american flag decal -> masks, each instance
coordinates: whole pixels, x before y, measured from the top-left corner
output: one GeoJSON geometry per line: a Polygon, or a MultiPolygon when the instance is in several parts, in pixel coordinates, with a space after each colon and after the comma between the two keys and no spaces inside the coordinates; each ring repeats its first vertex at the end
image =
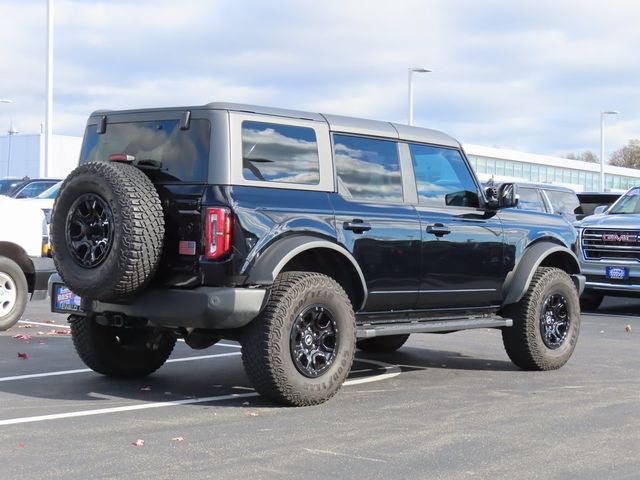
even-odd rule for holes
{"type": "Polygon", "coordinates": [[[196,242],[194,241],[179,241],[179,255],[195,255],[196,253],[196,242]]]}

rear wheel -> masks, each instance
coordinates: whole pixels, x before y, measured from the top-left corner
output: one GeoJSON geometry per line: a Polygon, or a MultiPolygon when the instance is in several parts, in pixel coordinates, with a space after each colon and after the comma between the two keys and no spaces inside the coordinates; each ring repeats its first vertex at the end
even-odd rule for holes
{"type": "Polygon", "coordinates": [[[166,332],[157,332],[153,330],[139,330],[101,326],[90,317],[71,316],[70,320],[72,339],[78,355],[87,366],[98,373],[108,376],[128,378],[143,377],[152,373],[162,366],[170,355],[176,342],[176,338],[173,334],[166,332]]]}
{"type": "Polygon", "coordinates": [[[503,342],[508,355],[514,364],[525,370],[545,370],[558,369],[566,363],[572,354],[578,338],[580,323],[580,307],[576,288],[568,274],[557,268],[541,267],[538,268],[524,297],[516,304],[510,305],[503,310],[502,316],[513,319],[513,326],[502,330],[503,342]]]}
{"type": "Polygon", "coordinates": [[[280,403],[296,406],[319,404],[331,398],[339,389],[349,373],[353,361],[355,346],[355,317],[348,297],[339,284],[331,278],[317,273],[287,272],[278,276],[271,289],[268,303],[261,315],[247,326],[241,339],[243,363],[248,376],[259,393],[280,403]]]}
{"type": "Polygon", "coordinates": [[[388,353],[396,351],[403,346],[410,336],[409,334],[403,334],[401,335],[395,335],[376,337],[360,340],[356,344],[357,348],[367,352],[376,353],[388,353]]]}
{"type": "Polygon", "coordinates": [[[10,328],[18,322],[25,310],[28,296],[28,287],[26,278],[20,267],[12,260],[6,257],[0,256],[0,332],[10,328]]]}

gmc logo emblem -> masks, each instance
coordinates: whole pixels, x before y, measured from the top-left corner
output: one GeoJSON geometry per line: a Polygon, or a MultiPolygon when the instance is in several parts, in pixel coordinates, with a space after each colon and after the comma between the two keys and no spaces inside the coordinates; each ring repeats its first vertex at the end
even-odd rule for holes
{"type": "Polygon", "coordinates": [[[603,234],[602,237],[603,241],[618,242],[636,242],[637,239],[637,235],[623,234],[620,235],[616,234],[603,234]]]}

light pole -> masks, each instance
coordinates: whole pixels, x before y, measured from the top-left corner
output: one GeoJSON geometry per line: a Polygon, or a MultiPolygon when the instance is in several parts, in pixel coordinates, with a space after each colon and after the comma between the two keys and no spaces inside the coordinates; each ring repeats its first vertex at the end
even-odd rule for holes
{"type": "Polygon", "coordinates": [[[413,73],[428,73],[432,71],[423,67],[412,67],[408,69],[408,125],[413,125],[413,73]]]}
{"type": "Polygon", "coordinates": [[[615,115],[621,112],[614,110],[610,110],[608,111],[600,111],[601,118],[600,153],[600,187],[599,191],[604,193],[605,189],[605,183],[604,166],[605,160],[604,129],[604,115],[615,115]]]}
{"type": "MultiPolygon", "coordinates": [[[[11,138],[13,134],[14,130],[12,120],[10,123],[8,143],[8,152],[7,163],[6,176],[10,175],[9,174],[9,169],[11,157],[11,138]]],[[[0,103],[3,103],[8,104],[13,103],[13,101],[9,99],[4,98],[0,98],[0,103]]]]}
{"type": "Polygon", "coordinates": [[[45,124],[44,167],[42,172],[46,178],[49,172],[50,157],[51,153],[52,129],[53,105],[53,40],[54,18],[54,5],[53,0],[47,0],[47,52],[46,85],[46,101],[45,124]]]}

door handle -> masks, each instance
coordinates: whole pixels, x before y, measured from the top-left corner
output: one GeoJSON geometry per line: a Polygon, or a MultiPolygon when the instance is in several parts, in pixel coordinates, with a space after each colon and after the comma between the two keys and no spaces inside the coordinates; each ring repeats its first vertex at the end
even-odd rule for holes
{"type": "Polygon", "coordinates": [[[362,233],[366,231],[371,230],[371,225],[358,219],[354,219],[353,221],[348,222],[344,222],[343,227],[346,230],[350,230],[356,233],[362,233]]]}
{"type": "Polygon", "coordinates": [[[444,225],[440,223],[435,223],[437,224],[428,225],[426,228],[426,232],[438,236],[442,236],[451,233],[451,231],[449,227],[444,225]]]}

